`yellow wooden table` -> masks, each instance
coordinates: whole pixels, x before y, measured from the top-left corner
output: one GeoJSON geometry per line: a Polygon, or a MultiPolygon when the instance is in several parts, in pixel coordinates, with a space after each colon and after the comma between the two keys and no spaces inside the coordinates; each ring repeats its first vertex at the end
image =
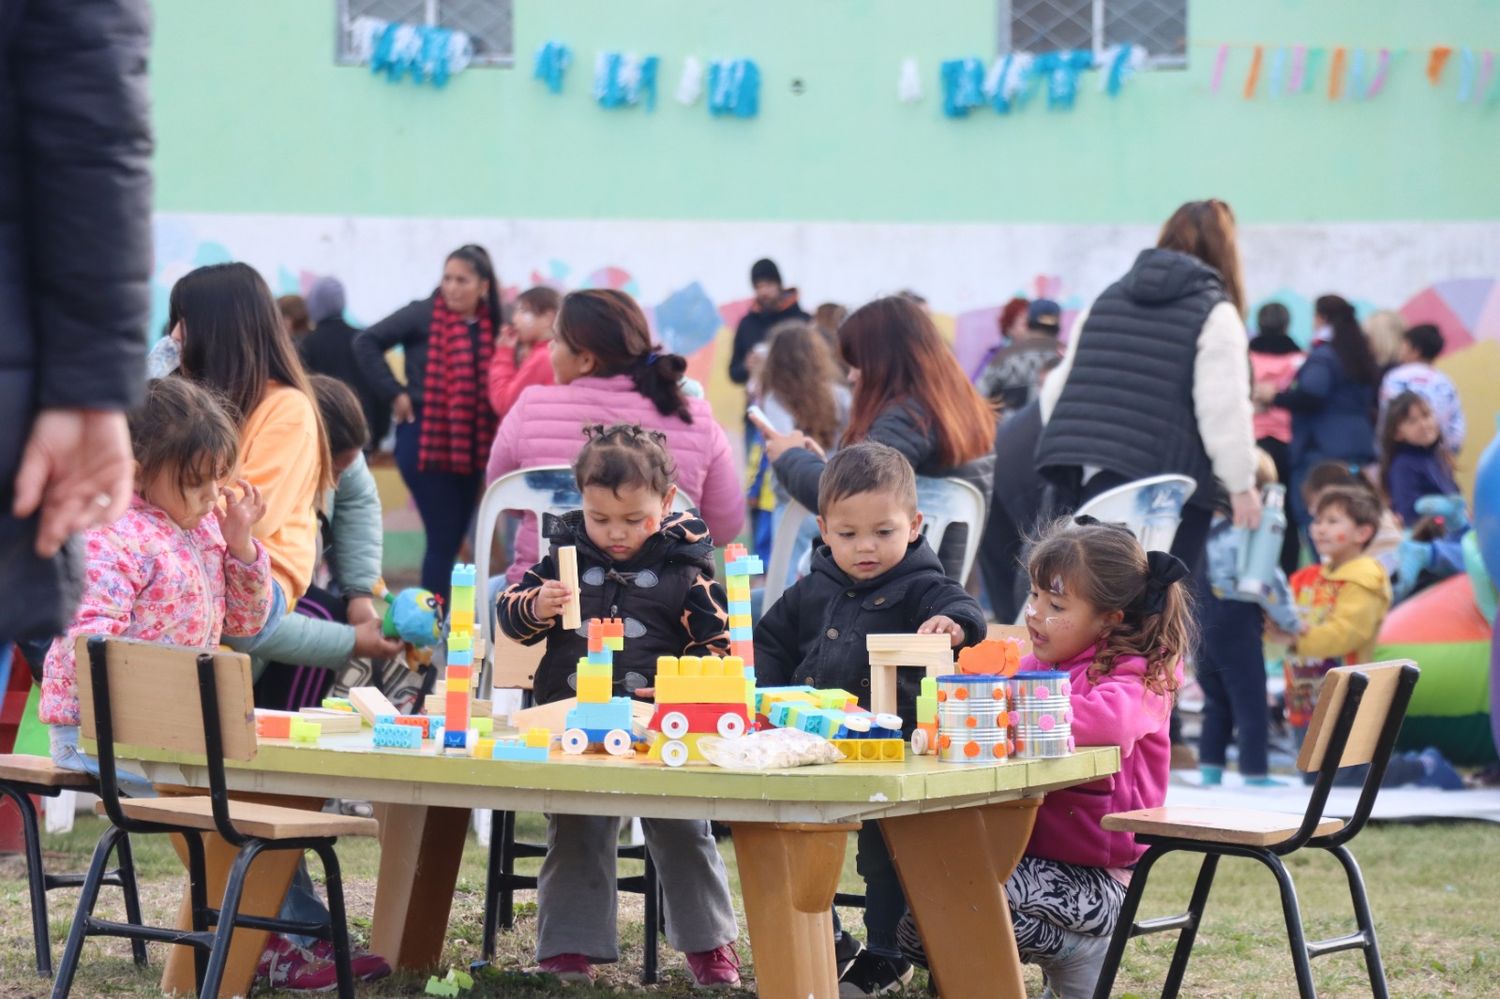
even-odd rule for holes
{"type": "MultiPolygon", "coordinates": [[[[850,832],[860,820],[879,820],[943,995],[1023,996],[1025,990],[1002,883],[1014,869],[1030,836],[1037,806],[1046,790],[1099,780],[1120,768],[1117,748],[1084,748],[1068,758],[969,765],[944,764],[931,757],[911,757],[901,764],[843,764],[759,773],[730,772],[703,765],[673,769],[640,760],[554,754],[547,763],[510,763],[442,755],[434,751],[374,751],[368,733],[324,738],[316,748],[264,740],[254,761],[228,765],[228,786],[237,792],[316,799],[335,797],[373,800],[381,826],[381,856],[371,947],[401,969],[432,969],[440,960],[470,809],[720,820],[733,830],[758,989],[764,996],[836,996],[830,909],[850,832]]],[[[208,776],[201,760],[121,746],[120,757],[137,760],[155,783],[207,788],[208,776]]],[[[164,978],[164,988],[191,984],[191,961],[178,960],[164,978]]],[[[252,969],[260,944],[247,940],[254,951],[233,967],[252,969]]],[[[287,882],[277,872],[268,889],[278,899],[287,882]]],[[[226,976],[225,991],[250,983],[226,976]]]]}

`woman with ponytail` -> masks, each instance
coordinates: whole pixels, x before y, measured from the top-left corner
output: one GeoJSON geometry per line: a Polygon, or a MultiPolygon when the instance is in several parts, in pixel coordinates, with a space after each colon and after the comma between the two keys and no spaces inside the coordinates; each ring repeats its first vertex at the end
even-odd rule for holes
{"type": "Polygon", "coordinates": [[[1292,470],[1288,495],[1299,524],[1305,527],[1310,519],[1301,497],[1302,482],[1313,467],[1329,459],[1358,466],[1376,461],[1374,422],[1381,371],[1350,303],[1338,295],[1324,295],[1315,302],[1315,330],[1311,349],[1292,384],[1281,392],[1265,382],[1254,387],[1256,402],[1288,409],[1292,414],[1292,438],[1289,458],[1292,470]]]}
{"type": "MultiPolygon", "coordinates": [[[[715,421],[707,401],[686,397],[681,387],[687,360],[654,344],[645,316],[631,296],[611,288],[576,291],[563,298],[550,350],[556,384],[531,386],[520,394],[496,436],[487,471],[489,481],[517,469],[551,465],[571,465],[585,443],[584,424],[632,423],[665,433],[667,446],[677,470],[676,486],[695,502],[713,537],[723,544],[735,538],[744,523],[745,505],[737,466],[724,431],[715,421]]],[[[515,583],[538,558],[535,524],[528,513],[517,536],[515,558],[506,576],[515,583]]]]}
{"type": "Polygon", "coordinates": [[[500,321],[499,283],[488,251],[471,243],[451,252],[445,263],[440,287],[426,298],[416,300],[362,332],[355,341],[355,355],[373,391],[390,406],[396,429],[395,454],[398,468],[418,508],[427,537],[420,585],[446,599],[452,568],[481,495],[483,465],[494,438],[498,420],[487,399],[485,387],[500,321]],[[403,349],[406,381],[403,385],[386,364],[385,353],[398,345],[403,349]]]}

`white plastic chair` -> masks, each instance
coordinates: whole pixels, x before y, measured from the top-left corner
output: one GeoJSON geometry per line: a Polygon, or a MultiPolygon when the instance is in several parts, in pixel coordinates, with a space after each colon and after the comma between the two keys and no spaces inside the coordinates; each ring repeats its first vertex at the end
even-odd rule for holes
{"type": "MultiPolygon", "coordinates": [[[[968,527],[958,580],[967,580],[978,554],[987,508],[985,496],[974,485],[961,479],[917,476],[918,508],[923,517],[922,535],[935,550],[939,550],[945,533],[950,525],[962,524],[968,527]]],[[[773,605],[785,589],[790,566],[791,554],[802,525],[814,515],[794,500],[789,502],[773,539],[772,551],[764,582],[762,613],[773,605]]]]}
{"type": "MultiPolygon", "coordinates": [[[[489,588],[492,573],[491,556],[494,535],[501,516],[506,509],[534,513],[539,552],[545,552],[547,547],[543,524],[545,513],[558,516],[581,507],[581,498],[572,468],[568,466],[538,466],[512,472],[497,478],[486,490],[479,509],[476,532],[476,589],[477,617],[485,652],[481,668],[479,696],[485,699],[493,695],[493,677],[495,625],[494,597],[489,588]]],[[[696,505],[680,488],[674,506],[675,512],[687,512],[696,505]]]]}

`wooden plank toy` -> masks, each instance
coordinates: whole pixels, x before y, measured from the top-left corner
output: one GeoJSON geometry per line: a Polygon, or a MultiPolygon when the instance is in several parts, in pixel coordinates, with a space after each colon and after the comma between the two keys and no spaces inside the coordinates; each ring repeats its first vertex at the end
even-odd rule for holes
{"type": "Polygon", "coordinates": [[[563,610],[562,621],[563,628],[570,631],[578,629],[582,623],[576,546],[563,546],[558,549],[558,563],[559,579],[569,590],[570,596],[563,610]]]}
{"type": "Polygon", "coordinates": [[[924,668],[930,677],[954,672],[954,660],[950,637],[945,634],[928,635],[906,634],[872,634],[867,636],[866,645],[870,660],[871,675],[870,690],[870,706],[873,713],[897,713],[897,668],[904,666],[924,668]]]}
{"type": "Polygon", "coordinates": [[[303,720],[318,722],[323,735],[350,734],[358,733],[364,725],[359,714],[348,711],[313,708],[304,708],[298,714],[303,720]]]}
{"type": "Polygon", "coordinates": [[[393,716],[400,713],[378,688],[368,686],[350,688],[349,699],[361,716],[365,724],[373,727],[381,716],[393,716]]]}

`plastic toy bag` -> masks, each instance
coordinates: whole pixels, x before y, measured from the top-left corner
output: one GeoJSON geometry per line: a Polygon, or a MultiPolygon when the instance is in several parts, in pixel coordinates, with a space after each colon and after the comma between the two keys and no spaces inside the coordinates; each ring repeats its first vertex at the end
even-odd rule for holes
{"type": "Polygon", "coordinates": [[[710,763],[725,769],[756,771],[791,768],[801,766],[835,763],[844,758],[843,753],[829,741],[821,737],[795,729],[774,728],[731,739],[707,736],[698,739],[698,749],[710,763]]]}

